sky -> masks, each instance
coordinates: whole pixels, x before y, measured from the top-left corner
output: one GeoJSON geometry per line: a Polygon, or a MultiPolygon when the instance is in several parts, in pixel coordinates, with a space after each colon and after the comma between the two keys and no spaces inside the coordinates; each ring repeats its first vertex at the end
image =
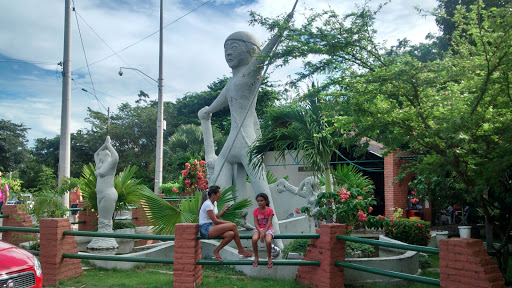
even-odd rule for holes
{"type": "MultiPolygon", "coordinates": [[[[134,104],[140,89],[149,94],[152,101],[157,99],[157,85],[153,80],[134,70],[123,70],[123,76],[118,75],[121,66],[138,69],[153,79],[158,79],[159,47],[159,0],[73,0],[72,5],[76,11],[72,16],[71,68],[72,72],[71,111],[71,132],[90,127],[84,120],[87,116],[87,107],[106,113],[106,107],[115,112],[120,104],[126,102],[134,104]]],[[[57,64],[63,60],[64,32],[64,0],[0,0],[0,87],[0,118],[23,124],[30,129],[27,134],[30,147],[36,138],[52,138],[59,134],[62,102],[62,67],[57,64]]],[[[207,85],[224,76],[230,76],[231,72],[224,59],[223,44],[226,37],[235,31],[244,30],[253,33],[264,43],[271,36],[263,28],[248,25],[249,11],[254,11],[266,17],[281,15],[290,12],[295,0],[164,0],[163,80],[163,101],[174,101],[190,92],[199,92],[207,89],[207,85]]],[[[395,44],[397,40],[406,37],[414,43],[423,42],[429,32],[434,33],[438,31],[433,18],[420,16],[413,7],[418,6],[427,10],[436,7],[436,0],[392,0],[377,16],[376,26],[380,40],[386,40],[389,46],[395,44]]],[[[364,0],[299,0],[294,19],[298,24],[304,20],[302,13],[309,8],[321,9],[334,8],[340,15],[355,10],[356,4],[362,4],[364,0]]],[[[270,80],[285,82],[288,76],[298,72],[300,61],[272,73],[270,80]]],[[[372,6],[385,1],[373,0],[372,6]]],[[[167,118],[167,126],[173,124],[167,118]]]]}

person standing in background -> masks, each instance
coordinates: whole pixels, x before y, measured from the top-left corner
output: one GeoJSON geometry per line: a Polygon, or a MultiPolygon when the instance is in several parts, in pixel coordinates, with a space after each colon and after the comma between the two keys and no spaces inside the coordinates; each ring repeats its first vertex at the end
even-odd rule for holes
{"type": "MultiPolygon", "coordinates": [[[[82,196],[80,188],[80,186],[77,186],[70,191],[70,200],[71,208],[78,208],[78,204],[82,201],[82,196]]],[[[78,221],[78,215],[79,211],[77,210],[72,210],[73,220],[74,222],[78,221]]]]}

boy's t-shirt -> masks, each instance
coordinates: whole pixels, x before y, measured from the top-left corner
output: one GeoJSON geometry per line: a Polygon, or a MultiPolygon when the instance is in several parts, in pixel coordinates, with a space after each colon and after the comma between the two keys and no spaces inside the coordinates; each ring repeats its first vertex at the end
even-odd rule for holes
{"type": "MultiPolygon", "coordinates": [[[[254,223],[261,229],[265,229],[267,225],[269,219],[271,215],[274,215],[274,212],[272,208],[268,207],[267,206],[264,212],[260,212],[259,208],[254,209],[253,214],[254,217],[255,215],[257,219],[257,223],[254,223]]],[[[273,229],[271,224],[269,229],[273,229]]]]}

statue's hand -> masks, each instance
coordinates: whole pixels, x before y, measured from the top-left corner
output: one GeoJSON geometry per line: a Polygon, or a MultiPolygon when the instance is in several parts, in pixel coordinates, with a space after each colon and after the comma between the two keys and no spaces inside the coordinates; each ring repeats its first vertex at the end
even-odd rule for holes
{"type": "Polygon", "coordinates": [[[105,144],[111,144],[111,141],[110,136],[107,136],[105,142],[105,144]]]}
{"type": "Polygon", "coordinates": [[[207,110],[209,110],[209,106],[206,106],[199,110],[198,114],[198,118],[201,120],[210,120],[211,118],[211,113],[207,110]]]}

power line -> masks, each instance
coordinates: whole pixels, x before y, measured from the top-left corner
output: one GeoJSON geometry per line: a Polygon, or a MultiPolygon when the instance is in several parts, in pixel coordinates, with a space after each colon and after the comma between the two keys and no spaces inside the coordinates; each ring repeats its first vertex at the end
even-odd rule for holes
{"type": "MultiPolygon", "coordinates": [[[[111,95],[105,92],[99,91],[101,90],[96,90],[96,92],[107,96],[121,101],[124,103],[129,103],[129,102],[123,99],[121,99],[117,97],[111,95]]],[[[92,89],[92,87],[87,85],[88,84],[83,83],[72,78],[71,80],[76,84],[74,85],[80,85],[84,87],[92,89]]]]}
{"type": "MultiPolygon", "coordinates": [[[[139,43],[160,32],[160,29],[139,40],[133,43],[114,53],[104,58],[90,64],[86,66],[81,67],[77,69],[73,70],[73,72],[93,65],[103,61],[139,43]]],[[[173,24],[192,13],[207,4],[213,0],[208,0],[185,14],[176,19],[170,23],[164,26],[162,29],[164,29],[173,24]]]]}
{"type": "MultiPolygon", "coordinates": [[[[83,51],[85,60],[87,65],[88,72],[90,80],[94,94],[93,94],[97,99],[91,73],[90,74],[90,69],[88,63],[88,61],[86,53],[82,36],[81,31],[79,24],[78,18],[76,12],[74,0],[72,0],[73,4],[73,10],[75,13],[75,17],[79,34],[83,51]]],[[[86,92],[88,92],[87,90],[86,92]]]]}
{"type": "MultiPolygon", "coordinates": [[[[87,22],[75,9],[75,14],[79,16],[82,20],[94,33],[109,49],[125,63],[128,67],[132,68],[132,66],[125,61],[118,53],[114,51],[111,47],[87,22]]],[[[137,74],[139,77],[143,79],[149,83],[153,86],[155,85],[152,83],[147,79],[143,77],[139,74],[137,74]]]]}

